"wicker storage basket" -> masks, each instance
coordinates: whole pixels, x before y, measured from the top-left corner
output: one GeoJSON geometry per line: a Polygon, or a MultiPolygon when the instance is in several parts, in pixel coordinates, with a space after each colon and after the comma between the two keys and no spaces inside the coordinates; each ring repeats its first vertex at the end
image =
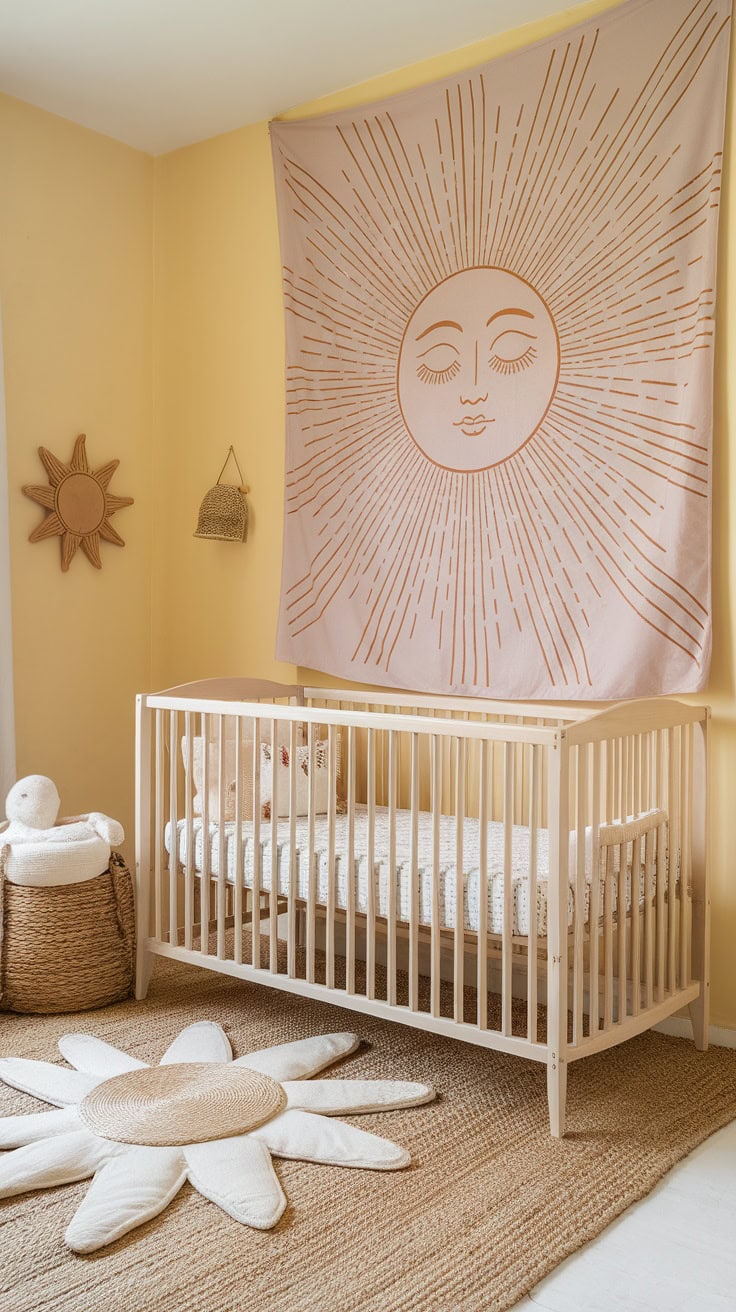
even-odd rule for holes
{"type": "Polygon", "coordinates": [[[113,850],[107,872],[83,882],[52,887],[24,887],[0,880],[0,1009],[26,1013],[72,1012],[103,1006],[128,996],[133,991],[135,964],[135,931],[133,882],[122,856],[113,850]]]}

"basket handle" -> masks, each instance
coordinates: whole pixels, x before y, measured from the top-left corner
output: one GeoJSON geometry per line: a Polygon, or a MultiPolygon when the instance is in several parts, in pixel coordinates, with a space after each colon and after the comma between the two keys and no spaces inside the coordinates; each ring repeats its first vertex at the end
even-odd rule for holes
{"type": "Polygon", "coordinates": [[[246,494],[250,491],[249,487],[244,484],[243,475],[232,444],[229,447],[228,454],[216,481],[218,486],[226,468],[231,455],[234,459],[240,480],[240,489],[241,493],[246,494]]]}
{"type": "MultiPolygon", "coordinates": [[[[132,880],[126,863],[120,853],[113,848],[110,856],[109,867],[115,903],[119,932],[129,959],[130,968],[134,974],[136,949],[135,938],[135,928],[132,934],[127,930],[127,922],[121,902],[129,890],[132,898],[132,880]]],[[[134,917],[132,924],[136,925],[134,917]]]]}
{"type": "Polygon", "coordinates": [[[6,842],[0,841],[0,1003],[2,1000],[4,989],[3,950],[4,928],[4,901],[7,865],[11,845],[6,842]]]}

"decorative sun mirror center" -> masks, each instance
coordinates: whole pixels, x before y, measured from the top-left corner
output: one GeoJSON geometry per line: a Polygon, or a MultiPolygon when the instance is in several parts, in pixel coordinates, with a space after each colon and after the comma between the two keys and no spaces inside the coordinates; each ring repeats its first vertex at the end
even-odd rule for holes
{"type": "Polygon", "coordinates": [[[105,517],[106,506],[104,493],[94,476],[88,473],[74,473],[62,481],[56,489],[55,509],[66,531],[74,534],[80,538],[99,529],[105,517]]]}

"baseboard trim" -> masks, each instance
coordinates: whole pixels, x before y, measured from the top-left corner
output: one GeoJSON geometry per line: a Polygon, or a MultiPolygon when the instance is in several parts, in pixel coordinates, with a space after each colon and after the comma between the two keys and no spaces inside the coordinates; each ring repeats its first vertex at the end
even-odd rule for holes
{"type": "MultiPolygon", "coordinates": [[[[684,1017],[671,1017],[653,1026],[655,1030],[672,1036],[692,1039],[692,1028],[690,1020],[684,1017]]],[[[736,1048],[736,1029],[714,1026],[709,1026],[708,1037],[709,1044],[732,1049],[736,1048]]]]}

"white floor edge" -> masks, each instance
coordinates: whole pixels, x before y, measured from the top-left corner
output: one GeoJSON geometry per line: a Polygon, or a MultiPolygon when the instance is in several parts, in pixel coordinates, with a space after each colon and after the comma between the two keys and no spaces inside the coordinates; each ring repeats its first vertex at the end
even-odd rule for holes
{"type": "MultiPolygon", "coordinates": [[[[679,1163],[656,1185],[650,1196],[632,1206],[595,1239],[566,1260],[514,1308],[514,1312],[736,1312],[736,1247],[732,1241],[736,1223],[736,1120],[712,1136],[679,1163]]],[[[673,1017],[655,1027],[662,1032],[689,1039],[693,1038],[688,1017],[673,1017]]],[[[714,1026],[709,1028],[710,1044],[736,1049],[736,1030],[714,1026]]]]}

